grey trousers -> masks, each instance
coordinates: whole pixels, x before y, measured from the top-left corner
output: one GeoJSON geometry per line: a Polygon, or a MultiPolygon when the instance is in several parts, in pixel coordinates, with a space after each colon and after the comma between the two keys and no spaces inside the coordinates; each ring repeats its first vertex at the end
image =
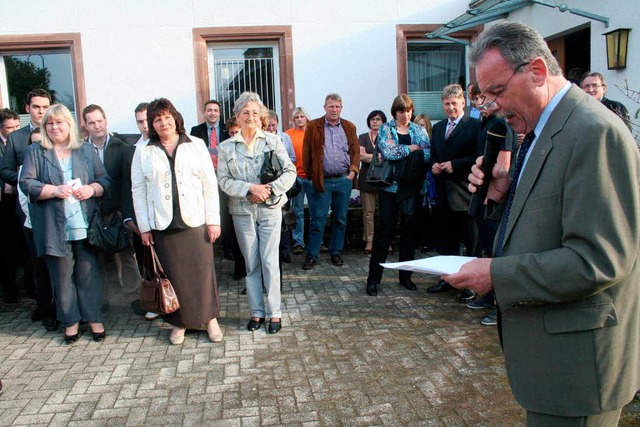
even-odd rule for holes
{"type": "Polygon", "coordinates": [[[57,316],[63,327],[69,327],[82,320],[94,323],[101,323],[103,318],[101,310],[102,302],[102,280],[99,269],[96,253],[88,244],[86,239],[67,242],[71,254],[66,257],[57,257],[48,255],[44,257],[49,273],[55,296],[57,316]]]}
{"type": "Polygon", "coordinates": [[[570,417],[560,416],[533,412],[527,411],[527,426],[532,427],[613,427],[617,426],[621,413],[620,409],[609,412],[586,416],[570,417]]]}

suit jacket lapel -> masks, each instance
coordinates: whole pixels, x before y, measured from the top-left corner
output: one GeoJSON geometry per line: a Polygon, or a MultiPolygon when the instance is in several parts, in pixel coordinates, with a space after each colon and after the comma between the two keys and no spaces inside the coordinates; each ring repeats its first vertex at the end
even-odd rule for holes
{"type": "Polygon", "coordinates": [[[453,138],[459,133],[468,125],[468,121],[467,116],[463,116],[463,117],[454,128],[448,138],[447,141],[452,139],[453,138]]]}
{"type": "Polygon", "coordinates": [[[553,140],[556,135],[561,132],[567,120],[579,101],[579,93],[574,92],[577,90],[581,92],[583,91],[573,86],[570,91],[565,95],[553,111],[541,133],[529,153],[529,157],[522,173],[513,201],[509,215],[507,227],[504,241],[506,242],[531,192],[549,154],[553,148],[553,140]]]}

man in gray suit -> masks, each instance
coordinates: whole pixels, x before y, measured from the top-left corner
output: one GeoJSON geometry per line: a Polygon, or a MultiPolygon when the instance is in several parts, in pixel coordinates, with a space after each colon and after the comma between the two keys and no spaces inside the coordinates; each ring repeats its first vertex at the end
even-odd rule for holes
{"type": "MultiPolygon", "coordinates": [[[[458,273],[443,277],[454,286],[471,288],[483,295],[494,289],[501,312],[499,322],[508,376],[515,398],[527,411],[528,424],[557,426],[616,425],[623,406],[631,400],[640,386],[640,182],[640,160],[631,132],[606,107],[567,81],[543,39],[536,31],[519,22],[503,22],[488,29],[480,35],[470,52],[481,91],[487,97],[483,107],[505,117],[516,132],[527,134],[512,165],[511,174],[495,166],[489,183],[488,214],[501,220],[494,246],[494,258],[476,259],[464,265],[458,273]]],[[[483,182],[480,157],[472,170],[470,190],[483,182]]]]}

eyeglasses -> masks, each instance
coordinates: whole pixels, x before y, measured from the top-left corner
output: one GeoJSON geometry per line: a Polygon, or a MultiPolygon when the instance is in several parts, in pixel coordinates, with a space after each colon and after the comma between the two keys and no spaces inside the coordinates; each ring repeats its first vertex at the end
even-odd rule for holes
{"type": "Polygon", "coordinates": [[[605,87],[607,85],[601,84],[597,84],[593,83],[595,84],[585,84],[581,86],[582,88],[587,90],[592,89],[597,89],[601,87],[605,87]]]}
{"type": "Polygon", "coordinates": [[[507,87],[511,80],[520,69],[525,66],[530,64],[530,62],[525,62],[515,67],[515,68],[512,74],[503,86],[501,92],[492,100],[486,102],[476,107],[480,110],[494,111],[499,108],[499,106],[496,101],[499,97],[503,95],[507,88],[507,87]]]}

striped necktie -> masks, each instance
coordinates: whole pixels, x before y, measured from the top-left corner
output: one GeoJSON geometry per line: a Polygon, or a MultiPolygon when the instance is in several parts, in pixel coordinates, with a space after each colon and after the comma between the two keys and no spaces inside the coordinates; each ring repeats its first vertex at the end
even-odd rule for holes
{"type": "Polygon", "coordinates": [[[450,121],[445,135],[445,140],[447,140],[451,134],[456,125],[457,124],[453,121],[450,121]]]}
{"type": "Polygon", "coordinates": [[[210,151],[209,149],[214,164],[214,168],[218,169],[217,168],[218,158],[217,153],[217,149],[218,141],[216,129],[215,127],[212,127],[209,143],[210,151]]]}
{"type": "Polygon", "coordinates": [[[497,235],[497,242],[495,246],[495,252],[494,257],[498,257],[502,256],[503,247],[510,210],[512,205],[521,171],[524,163],[524,159],[535,137],[535,133],[531,132],[525,136],[525,137],[518,153],[515,166],[513,172],[512,180],[509,191],[504,211],[497,235]]]}

